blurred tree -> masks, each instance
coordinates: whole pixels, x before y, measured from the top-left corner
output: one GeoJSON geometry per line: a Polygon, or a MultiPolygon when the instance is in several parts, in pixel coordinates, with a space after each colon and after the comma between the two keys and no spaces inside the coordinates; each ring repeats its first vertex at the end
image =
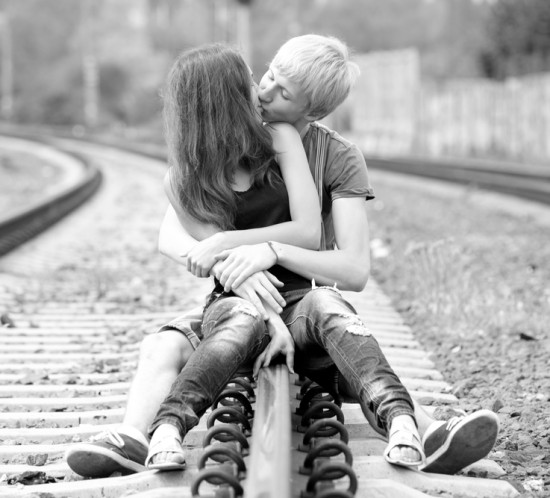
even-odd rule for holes
{"type": "Polygon", "coordinates": [[[484,43],[484,18],[487,6],[471,0],[341,0],[337,2],[328,0],[279,0],[275,3],[268,0],[256,0],[252,5],[253,21],[252,39],[255,43],[254,64],[256,73],[260,73],[280,45],[289,37],[310,32],[333,35],[342,39],[356,52],[380,51],[416,47],[420,50],[423,72],[427,77],[448,78],[480,75],[476,62],[477,55],[484,43]]]}
{"type": "Polygon", "coordinates": [[[208,42],[213,40],[213,30],[214,6],[220,0],[195,1],[197,0],[147,0],[148,8],[148,29],[155,49],[168,51],[173,55],[186,48],[208,42]]]}
{"type": "Polygon", "coordinates": [[[550,70],[550,2],[546,0],[501,0],[492,6],[491,14],[487,22],[487,31],[490,38],[485,49],[480,53],[479,60],[480,65],[486,76],[499,79],[550,70]]]}
{"type": "MultiPolygon", "coordinates": [[[[238,0],[86,0],[94,3],[93,24],[90,17],[81,15],[82,0],[0,0],[0,11],[9,17],[13,35],[14,119],[21,122],[50,122],[72,124],[84,122],[84,107],[82,50],[86,31],[96,57],[99,125],[113,123],[136,126],[147,120],[159,121],[160,107],[159,91],[174,54],[189,47],[215,40],[236,43],[238,0]]],[[[474,76],[478,66],[472,63],[483,33],[480,28],[486,6],[471,0],[288,0],[253,0],[250,5],[252,67],[259,77],[277,49],[289,37],[310,32],[332,35],[343,38],[356,53],[416,47],[420,50],[423,72],[429,77],[474,76]]]]}
{"type": "Polygon", "coordinates": [[[42,0],[10,1],[4,0],[0,4],[0,8],[10,19],[12,35],[14,96],[14,117],[31,121],[43,114],[40,102],[42,98],[56,93],[59,89],[59,85],[63,86],[61,77],[72,71],[67,71],[67,67],[79,63],[71,53],[71,39],[78,24],[79,9],[78,2],[67,0],[46,1],[42,0]]]}
{"type": "Polygon", "coordinates": [[[127,110],[125,104],[125,96],[130,88],[130,82],[129,73],[120,65],[113,62],[105,62],[100,66],[99,81],[99,88],[102,101],[102,106],[112,114],[115,119],[121,122],[127,122],[127,110]]]}

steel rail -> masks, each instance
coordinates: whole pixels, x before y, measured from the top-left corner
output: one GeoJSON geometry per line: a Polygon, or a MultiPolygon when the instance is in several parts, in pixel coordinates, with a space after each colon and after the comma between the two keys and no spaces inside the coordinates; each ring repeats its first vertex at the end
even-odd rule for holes
{"type": "MultiPolygon", "coordinates": [[[[416,157],[385,157],[373,156],[364,153],[369,168],[430,178],[465,185],[469,185],[499,192],[548,205],[550,201],[550,166],[532,166],[524,164],[493,160],[459,159],[416,157]]],[[[5,254],[44,230],[82,204],[97,190],[101,183],[101,172],[83,158],[79,157],[86,165],[89,174],[77,185],[53,199],[37,204],[14,216],[0,221],[0,255],[5,254]]],[[[75,137],[65,133],[55,133],[49,137],[102,144],[155,159],[166,161],[165,147],[127,142],[105,141],[75,137]]],[[[2,135],[43,142],[45,138],[37,131],[9,130],[2,131],[2,135]]]]}
{"type": "Polygon", "coordinates": [[[545,204],[550,204],[550,167],[505,162],[480,160],[406,157],[398,157],[386,158],[364,155],[369,168],[424,177],[483,188],[494,191],[545,204]]]}
{"type": "MultiPolygon", "coordinates": [[[[131,334],[115,348],[122,360],[113,372],[96,363],[97,337],[106,343],[122,336],[114,337],[108,322],[112,321],[130,330],[138,320],[150,322],[163,317],[157,314],[118,311],[107,316],[102,305],[95,311],[79,306],[85,304],[78,293],[75,302],[66,303],[47,297],[9,313],[15,325],[0,336],[0,346],[11,350],[0,363],[0,383],[7,386],[3,396],[17,398],[6,403],[7,411],[0,416],[0,496],[8,498],[47,496],[62,498],[117,498],[129,494],[151,498],[190,496],[193,477],[198,473],[198,462],[207,427],[203,421],[186,436],[188,467],[185,472],[164,472],[146,471],[129,476],[75,480],[62,458],[64,446],[110,428],[123,419],[117,383],[127,382],[136,365],[127,361],[136,352],[131,334]],[[54,354],[45,338],[56,340],[58,336],[76,338],[90,346],[88,359],[63,343],[58,345],[59,351],[54,354]],[[98,393],[98,410],[90,410],[88,398],[98,393]],[[39,396],[48,399],[37,416],[35,404],[39,396]],[[15,352],[13,338],[22,335],[19,350],[15,352]],[[69,364],[59,363],[59,353],[72,360],[69,364]],[[29,357],[28,343],[36,344],[34,355],[29,357]],[[63,407],[49,400],[58,394],[63,407]],[[75,365],[79,374],[77,379],[70,370],[75,365]],[[75,400],[65,404],[66,398],[73,396],[74,389],[75,400]],[[51,477],[59,481],[38,483],[51,477]],[[2,482],[3,474],[7,475],[9,484],[2,482]],[[37,480],[30,486],[29,478],[37,480]]],[[[253,424],[252,454],[247,456],[250,467],[246,481],[247,493],[260,493],[267,487],[272,497],[283,497],[289,483],[293,488],[290,496],[298,498],[300,492],[319,488],[316,496],[349,496],[345,489],[347,480],[332,490],[319,487],[320,476],[313,455],[308,457],[297,448],[311,439],[305,433],[286,430],[289,404],[298,404],[293,397],[299,389],[288,382],[288,374],[284,366],[274,366],[274,376],[268,372],[261,372],[255,404],[257,417],[253,424]],[[300,466],[312,468],[311,478],[296,471],[300,466]],[[266,473],[261,461],[272,470],[266,473]]],[[[357,498],[376,495],[417,497],[446,495],[512,497],[517,494],[507,482],[461,476],[430,475],[393,467],[387,464],[381,455],[386,443],[367,424],[359,406],[350,405],[343,408],[358,482],[357,498]]],[[[459,401],[449,394],[450,386],[429,379],[442,379],[433,364],[415,342],[411,331],[402,321],[375,283],[370,282],[368,289],[359,294],[351,293],[346,296],[360,315],[368,318],[372,332],[379,338],[388,358],[413,395],[425,404],[452,404],[459,401]]],[[[14,289],[7,282],[0,303],[17,303],[17,293],[26,274],[13,275],[14,289]]],[[[151,205],[127,203],[133,217],[120,212],[126,223],[150,214],[151,205]]],[[[99,216],[92,228],[103,234],[116,226],[110,217],[103,222],[99,216]]],[[[106,258],[118,253],[108,243],[118,244],[115,237],[105,237],[105,241],[94,250],[105,250],[106,258]]],[[[314,418],[308,411],[300,418],[294,412],[290,417],[295,428],[314,418]]],[[[111,209],[120,198],[113,195],[98,203],[102,209],[111,209]]],[[[14,255],[20,266],[37,255],[38,249],[31,254],[14,255]]],[[[162,171],[157,175],[157,164],[151,164],[150,168],[161,184],[162,171]]],[[[135,227],[145,242],[147,235],[138,222],[135,227]]],[[[104,169],[107,184],[116,168],[104,169]]],[[[480,467],[482,472],[496,471],[486,463],[480,467]]],[[[328,469],[331,473],[340,470],[338,461],[328,469]]],[[[121,166],[122,172],[112,178],[120,180],[127,170],[121,166]]],[[[212,487],[205,486],[205,496],[212,496],[212,487]]],[[[147,174],[142,180],[149,186],[153,183],[147,174]]],[[[103,297],[100,302],[107,306],[112,298],[103,297]]],[[[104,268],[112,268],[111,261],[104,261],[104,268]]],[[[128,159],[132,164],[136,155],[128,159]]]]}
{"type": "Polygon", "coordinates": [[[257,396],[256,400],[251,449],[245,487],[245,498],[291,498],[291,427],[289,381],[289,372],[285,365],[278,364],[260,370],[258,378],[257,396]]]}
{"type": "Polygon", "coordinates": [[[97,191],[102,181],[102,172],[91,163],[81,156],[64,152],[79,160],[85,166],[85,174],[78,182],[48,199],[39,201],[32,205],[0,221],[0,257],[46,229],[81,205],[97,191]]]}

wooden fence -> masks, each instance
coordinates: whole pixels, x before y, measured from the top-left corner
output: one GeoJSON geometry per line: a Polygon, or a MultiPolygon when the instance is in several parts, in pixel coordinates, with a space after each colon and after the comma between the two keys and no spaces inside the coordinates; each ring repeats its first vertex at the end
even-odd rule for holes
{"type": "Polygon", "coordinates": [[[375,154],[414,154],[436,156],[467,156],[500,158],[550,164],[550,74],[540,74],[498,82],[482,79],[454,80],[438,83],[425,80],[421,78],[419,55],[414,49],[362,55],[356,59],[361,67],[361,76],[351,96],[341,109],[331,117],[331,124],[337,126],[348,125],[353,136],[367,152],[375,154]]]}

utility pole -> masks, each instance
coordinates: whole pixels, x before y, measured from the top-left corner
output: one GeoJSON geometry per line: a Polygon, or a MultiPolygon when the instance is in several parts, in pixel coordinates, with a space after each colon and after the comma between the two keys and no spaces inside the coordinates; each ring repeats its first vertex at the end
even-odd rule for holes
{"type": "Polygon", "coordinates": [[[99,116],[99,79],[97,58],[95,52],[94,33],[96,7],[93,2],[95,0],[85,0],[81,5],[82,58],[83,84],[84,110],[84,119],[86,127],[93,128],[97,125],[99,116]]]}
{"type": "Polygon", "coordinates": [[[253,0],[237,0],[237,43],[240,49],[244,59],[250,66],[252,65],[251,54],[250,19],[250,6],[253,0]]]}
{"type": "Polygon", "coordinates": [[[13,117],[13,61],[12,40],[9,20],[6,12],[0,12],[0,24],[2,53],[1,54],[1,100],[0,107],[2,119],[9,120],[13,117]]]}

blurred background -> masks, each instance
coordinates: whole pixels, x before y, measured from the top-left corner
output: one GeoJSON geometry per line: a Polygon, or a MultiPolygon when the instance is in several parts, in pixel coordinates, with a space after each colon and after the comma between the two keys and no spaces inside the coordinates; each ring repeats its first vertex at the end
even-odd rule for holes
{"type": "Polygon", "coordinates": [[[348,43],[363,71],[360,81],[347,102],[327,120],[341,133],[351,135],[367,152],[385,154],[418,154],[509,158],[545,162],[550,156],[550,0],[116,0],[1,0],[0,5],[0,115],[3,123],[69,128],[76,134],[98,133],[162,142],[160,89],[172,59],[182,49],[212,41],[223,41],[240,46],[259,80],[276,49],[289,37],[312,32],[336,36],[348,43]]]}

